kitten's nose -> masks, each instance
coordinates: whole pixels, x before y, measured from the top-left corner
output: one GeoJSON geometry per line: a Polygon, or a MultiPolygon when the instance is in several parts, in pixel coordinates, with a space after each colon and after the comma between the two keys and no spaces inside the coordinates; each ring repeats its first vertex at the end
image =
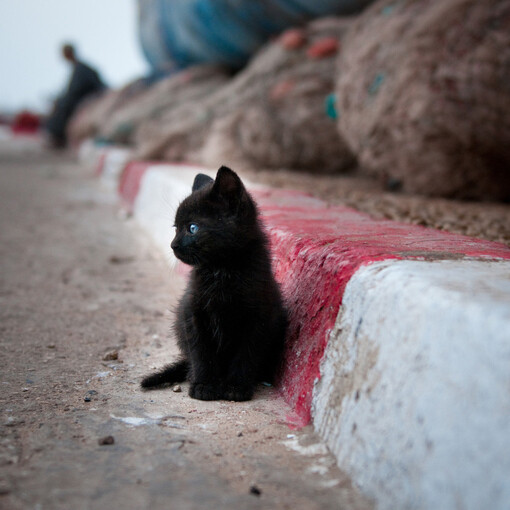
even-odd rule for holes
{"type": "Polygon", "coordinates": [[[174,238],[171,243],[171,247],[173,251],[174,250],[178,247],[178,243],[176,238],[174,238]]]}

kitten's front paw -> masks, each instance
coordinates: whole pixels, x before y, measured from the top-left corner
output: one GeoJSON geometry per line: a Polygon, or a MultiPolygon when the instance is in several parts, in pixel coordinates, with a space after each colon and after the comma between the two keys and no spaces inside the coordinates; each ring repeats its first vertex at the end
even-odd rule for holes
{"type": "Polygon", "coordinates": [[[230,385],[225,388],[223,397],[225,400],[236,401],[244,401],[251,400],[253,396],[253,389],[251,386],[241,385],[230,385]]]}
{"type": "Polygon", "coordinates": [[[208,401],[213,400],[220,400],[222,397],[221,389],[216,386],[212,384],[196,383],[191,383],[189,391],[189,395],[191,398],[208,401]]]}

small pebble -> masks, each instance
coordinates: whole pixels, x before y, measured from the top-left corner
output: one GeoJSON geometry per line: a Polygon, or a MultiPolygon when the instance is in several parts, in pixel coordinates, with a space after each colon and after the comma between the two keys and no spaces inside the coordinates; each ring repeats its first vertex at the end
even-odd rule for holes
{"type": "Polygon", "coordinates": [[[97,395],[98,392],[95,390],[89,390],[84,398],[84,402],[91,402],[92,400],[91,396],[96,395],[97,395]]]}
{"type": "Polygon", "coordinates": [[[243,432],[238,432],[237,437],[242,437],[243,436],[243,432]]]}
{"type": "Polygon", "coordinates": [[[256,486],[257,485],[252,485],[250,488],[250,494],[252,494],[258,497],[258,495],[259,497],[262,493],[261,489],[256,486]]]}
{"type": "Polygon", "coordinates": [[[112,350],[104,355],[103,360],[103,361],[107,361],[118,360],[118,357],[119,355],[117,350],[112,350]]]}
{"type": "Polygon", "coordinates": [[[110,435],[99,439],[98,442],[99,445],[111,445],[115,443],[114,437],[110,435]]]}
{"type": "Polygon", "coordinates": [[[175,385],[174,387],[173,385],[172,391],[178,393],[178,392],[182,392],[182,389],[180,385],[175,385]]]}
{"type": "Polygon", "coordinates": [[[12,489],[11,488],[11,487],[6,484],[5,484],[2,482],[0,482],[0,495],[6,495],[10,493],[12,489]]]}
{"type": "Polygon", "coordinates": [[[113,264],[124,264],[132,262],[135,258],[131,256],[122,256],[114,255],[109,258],[109,262],[113,264]]]}

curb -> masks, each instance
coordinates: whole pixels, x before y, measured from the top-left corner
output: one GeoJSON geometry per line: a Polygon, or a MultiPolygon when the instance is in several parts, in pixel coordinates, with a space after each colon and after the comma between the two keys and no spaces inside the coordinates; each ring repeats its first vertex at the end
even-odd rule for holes
{"type": "MultiPolygon", "coordinates": [[[[510,456],[503,457],[510,441],[510,248],[500,244],[387,220],[376,220],[346,207],[333,207],[302,192],[260,187],[246,183],[258,203],[271,240],[275,272],[291,312],[285,366],[278,389],[300,419],[293,423],[298,426],[308,423],[313,415],[313,424],[338,459],[338,463],[381,508],[504,508],[510,497],[510,456]]],[[[129,161],[129,152],[121,149],[92,148],[90,144],[80,151],[80,158],[95,165],[103,183],[118,183],[119,195],[140,224],[149,232],[172,265],[176,265],[169,246],[173,216],[180,201],[188,195],[196,172],[216,174],[199,166],[129,161]]]]}

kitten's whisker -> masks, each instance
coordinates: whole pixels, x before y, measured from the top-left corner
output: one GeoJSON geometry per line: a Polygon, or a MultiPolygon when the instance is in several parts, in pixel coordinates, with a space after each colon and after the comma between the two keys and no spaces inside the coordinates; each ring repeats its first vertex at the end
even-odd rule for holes
{"type": "Polygon", "coordinates": [[[162,199],[164,203],[165,204],[172,215],[174,218],[178,207],[175,206],[175,201],[171,199],[168,195],[162,195],[162,199]]]}

